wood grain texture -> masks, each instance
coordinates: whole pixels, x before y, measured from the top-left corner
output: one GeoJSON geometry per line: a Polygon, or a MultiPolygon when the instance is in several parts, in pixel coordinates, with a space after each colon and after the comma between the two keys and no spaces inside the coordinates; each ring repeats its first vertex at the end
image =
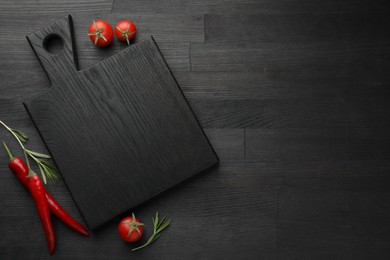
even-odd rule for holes
{"type": "MultiPolygon", "coordinates": [[[[284,259],[389,259],[388,191],[390,186],[389,141],[389,101],[390,92],[389,63],[389,23],[390,3],[385,0],[332,0],[328,1],[312,0],[291,1],[279,0],[164,0],[114,0],[112,16],[102,12],[90,12],[95,6],[76,3],[65,8],[59,4],[63,12],[76,6],[75,21],[80,68],[84,69],[124,48],[117,42],[109,49],[94,49],[85,34],[91,19],[97,17],[116,22],[116,14],[136,20],[140,36],[157,35],[156,41],[206,132],[221,161],[220,166],[209,174],[201,175],[137,208],[135,213],[148,224],[155,210],[174,218],[174,222],[157,243],[143,251],[130,253],[132,246],[122,243],[116,233],[117,218],[88,239],[76,235],[54,218],[58,241],[57,251],[52,257],[45,251],[46,245],[34,215],[17,222],[24,227],[32,227],[36,236],[33,245],[23,237],[26,233],[8,224],[14,220],[14,213],[28,215],[27,209],[32,207],[27,197],[22,197],[16,181],[8,174],[0,174],[0,201],[4,207],[0,214],[1,250],[0,259],[284,259]]],[[[59,18],[59,11],[52,3],[20,0],[0,10],[2,26],[0,41],[0,97],[24,97],[50,87],[48,81],[24,38],[26,27],[33,31],[59,18]]],[[[9,123],[26,130],[31,136],[31,147],[41,151],[43,145],[18,100],[0,101],[0,118],[6,118],[9,123]]],[[[51,191],[80,219],[67,189],[60,182],[48,184],[51,191]]],[[[7,168],[3,159],[0,163],[1,172],[6,173],[7,168]]],[[[13,145],[13,141],[1,131],[1,136],[13,145]]]]}
{"type": "Polygon", "coordinates": [[[353,129],[347,130],[343,133],[337,128],[332,129],[328,128],[320,129],[246,129],[246,156],[257,161],[289,161],[300,160],[301,162],[308,161],[357,160],[385,160],[389,158],[390,146],[389,147],[390,138],[388,134],[389,128],[371,128],[353,129]]]}
{"type": "Polygon", "coordinates": [[[388,43],[389,40],[386,33],[390,26],[389,20],[386,13],[369,13],[365,14],[365,19],[361,19],[361,15],[354,13],[347,13],[343,14],[333,13],[308,13],[304,15],[300,14],[281,14],[277,13],[269,14],[242,14],[225,14],[221,15],[213,14],[206,14],[205,19],[206,27],[205,36],[208,42],[238,42],[253,41],[257,43],[262,44],[271,42],[276,43],[289,43],[292,48],[297,43],[304,44],[327,43],[329,47],[335,47],[344,48],[348,46],[352,49],[355,44],[364,44],[371,45],[388,43]],[[369,20],[369,25],[365,22],[369,20]],[[334,28],[330,31],[328,28],[334,28]],[[337,41],[340,39],[344,41],[337,41]]]}
{"type": "Polygon", "coordinates": [[[20,15],[29,14],[33,13],[36,15],[45,15],[48,13],[55,13],[58,15],[65,15],[71,12],[79,11],[86,12],[93,12],[100,11],[109,12],[112,10],[113,0],[85,0],[79,1],[61,0],[59,1],[41,0],[21,1],[15,2],[11,0],[6,0],[0,2],[0,14],[5,15],[20,15]]]}
{"type": "MultiPolygon", "coordinates": [[[[317,66],[319,71],[313,73],[328,73],[333,70],[337,72],[336,76],[346,70],[355,74],[361,67],[356,64],[372,62],[374,64],[383,63],[389,55],[387,45],[380,42],[374,45],[367,45],[364,43],[357,43],[353,48],[348,46],[332,46],[323,42],[316,42],[315,44],[305,43],[290,44],[286,42],[279,43],[240,43],[233,44],[221,43],[191,44],[192,71],[250,71],[267,72],[271,74],[281,73],[300,74],[305,74],[311,71],[311,66],[317,66]],[[376,47],[376,53],[371,53],[370,48],[376,47]]],[[[372,73],[369,67],[367,73],[372,73]]]]}
{"type": "MultiPolygon", "coordinates": [[[[127,47],[125,43],[114,40],[110,47],[102,49],[94,46],[87,35],[88,27],[92,20],[100,17],[110,22],[113,27],[121,19],[132,19],[138,25],[138,33],[135,42],[140,41],[150,35],[154,36],[165,59],[173,72],[190,70],[190,59],[189,54],[190,42],[204,42],[204,19],[202,15],[182,15],[178,14],[169,16],[126,13],[118,14],[108,14],[104,12],[92,12],[80,11],[73,14],[74,20],[76,46],[78,53],[80,69],[85,69],[127,47]],[[164,26],[159,25],[164,19],[164,26]]],[[[49,83],[47,79],[41,76],[43,71],[39,63],[25,38],[27,32],[19,28],[27,28],[30,33],[60,18],[61,14],[47,12],[37,20],[37,14],[23,14],[22,17],[13,15],[0,15],[0,21],[3,25],[4,34],[0,39],[0,72],[5,85],[10,87],[0,89],[0,97],[19,97],[48,89],[49,83]]]]}
{"type": "Polygon", "coordinates": [[[285,259],[309,258],[315,254],[317,259],[344,258],[351,258],[360,259],[369,258],[382,259],[390,253],[386,245],[390,239],[386,228],[390,225],[387,215],[389,208],[389,192],[345,191],[330,191],[322,187],[297,191],[293,187],[282,191],[280,195],[280,203],[281,207],[279,223],[280,250],[279,257],[285,259]],[[312,197],[313,192],[319,195],[312,197]],[[293,247],[294,254],[290,254],[293,247]],[[297,228],[301,232],[296,232],[297,228]]]}
{"type": "Polygon", "coordinates": [[[148,38],[85,70],[78,71],[78,63],[74,42],[72,20],[69,16],[49,25],[27,37],[52,84],[50,89],[37,97],[24,101],[27,109],[50,151],[70,190],[86,222],[91,229],[95,229],[121,213],[132,208],[190,177],[215,165],[218,159],[189,107],[152,38],[148,38]],[[63,49],[57,54],[49,53],[45,47],[45,42],[50,40],[55,35],[63,40],[63,49]]]}
{"type": "Polygon", "coordinates": [[[256,13],[269,14],[280,13],[284,14],[331,13],[387,13],[389,9],[385,0],[377,0],[373,3],[366,0],[349,0],[341,2],[336,0],[326,1],[315,0],[291,1],[254,0],[216,0],[212,1],[204,0],[189,1],[173,0],[164,1],[142,0],[133,0],[130,5],[127,0],[115,0],[113,11],[119,12],[128,11],[132,11],[146,13],[165,13],[169,14],[178,12],[183,13],[208,13],[219,14],[242,13],[249,14],[256,13]]]}

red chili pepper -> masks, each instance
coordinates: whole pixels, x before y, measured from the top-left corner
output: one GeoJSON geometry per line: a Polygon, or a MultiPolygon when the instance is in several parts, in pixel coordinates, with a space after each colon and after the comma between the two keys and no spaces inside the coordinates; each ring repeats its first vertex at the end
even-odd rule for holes
{"type": "Polygon", "coordinates": [[[28,177],[27,187],[31,194],[35,203],[42,225],[45,232],[47,242],[50,254],[54,253],[55,243],[55,236],[54,231],[51,220],[49,206],[47,202],[46,196],[46,192],[42,182],[39,176],[35,172],[30,172],[28,177]]]}
{"type": "MultiPolygon", "coordinates": [[[[60,219],[67,225],[74,230],[86,236],[90,235],[86,228],[84,227],[78,222],[71,217],[60,205],[45,189],[45,195],[50,211],[60,219]]],[[[4,145],[10,158],[9,167],[22,185],[28,188],[28,183],[29,181],[27,177],[29,171],[27,166],[22,159],[18,157],[14,157],[4,142],[4,145]]]]}
{"type": "Polygon", "coordinates": [[[67,225],[74,230],[85,236],[90,236],[90,235],[87,229],[69,215],[60,205],[47,191],[46,194],[47,201],[49,205],[50,211],[60,219],[67,225]]]}
{"type": "Polygon", "coordinates": [[[48,246],[50,254],[54,253],[55,243],[55,236],[54,231],[51,220],[49,206],[47,202],[46,196],[46,192],[41,180],[37,174],[31,171],[28,175],[25,174],[29,172],[28,167],[24,163],[22,159],[14,157],[4,142],[4,145],[10,158],[9,167],[15,174],[21,183],[28,188],[32,196],[45,233],[48,246]]]}
{"type": "Polygon", "coordinates": [[[27,188],[28,179],[27,178],[28,172],[28,168],[27,166],[21,158],[17,157],[13,157],[11,153],[9,151],[7,146],[5,144],[8,153],[10,156],[9,167],[14,174],[22,185],[27,188]]]}

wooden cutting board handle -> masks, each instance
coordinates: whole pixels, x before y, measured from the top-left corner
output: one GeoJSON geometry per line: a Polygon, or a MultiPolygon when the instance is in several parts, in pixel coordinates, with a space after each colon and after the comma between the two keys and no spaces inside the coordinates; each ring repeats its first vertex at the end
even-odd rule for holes
{"type": "Polygon", "coordinates": [[[60,81],[63,81],[63,75],[75,74],[78,69],[78,64],[75,45],[75,39],[74,35],[72,17],[69,15],[31,34],[26,36],[31,46],[39,60],[51,82],[53,86],[60,81]],[[53,38],[58,38],[62,43],[62,49],[57,53],[50,53],[48,50],[48,46],[53,38]]]}

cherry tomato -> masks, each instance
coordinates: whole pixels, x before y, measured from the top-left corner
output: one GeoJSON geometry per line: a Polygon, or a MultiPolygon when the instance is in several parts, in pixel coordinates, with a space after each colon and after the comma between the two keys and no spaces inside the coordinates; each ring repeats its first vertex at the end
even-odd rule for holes
{"type": "Polygon", "coordinates": [[[140,222],[140,220],[136,218],[134,214],[131,215],[133,216],[126,217],[120,221],[119,225],[118,226],[118,231],[122,239],[127,242],[134,242],[139,240],[142,236],[144,232],[144,224],[140,222]]]}
{"type": "Polygon", "coordinates": [[[107,46],[112,42],[113,38],[113,31],[110,25],[110,24],[103,20],[93,20],[93,23],[90,25],[89,30],[88,36],[89,36],[91,41],[97,46],[103,47],[107,46]]]}
{"type": "Polygon", "coordinates": [[[115,33],[118,40],[122,41],[126,41],[129,46],[130,44],[130,40],[131,40],[135,37],[136,33],[136,28],[135,24],[131,21],[129,20],[123,20],[119,22],[118,22],[115,29],[115,33]]]}

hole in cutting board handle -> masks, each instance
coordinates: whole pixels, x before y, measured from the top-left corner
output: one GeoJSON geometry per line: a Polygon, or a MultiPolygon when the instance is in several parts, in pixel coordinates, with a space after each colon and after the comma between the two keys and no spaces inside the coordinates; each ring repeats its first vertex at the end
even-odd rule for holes
{"type": "Polygon", "coordinates": [[[51,34],[47,36],[46,36],[43,42],[43,46],[46,51],[52,54],[57,54],[61,52],[63,48],[64,43],[62,37],[56,34],[51,34]]]}

